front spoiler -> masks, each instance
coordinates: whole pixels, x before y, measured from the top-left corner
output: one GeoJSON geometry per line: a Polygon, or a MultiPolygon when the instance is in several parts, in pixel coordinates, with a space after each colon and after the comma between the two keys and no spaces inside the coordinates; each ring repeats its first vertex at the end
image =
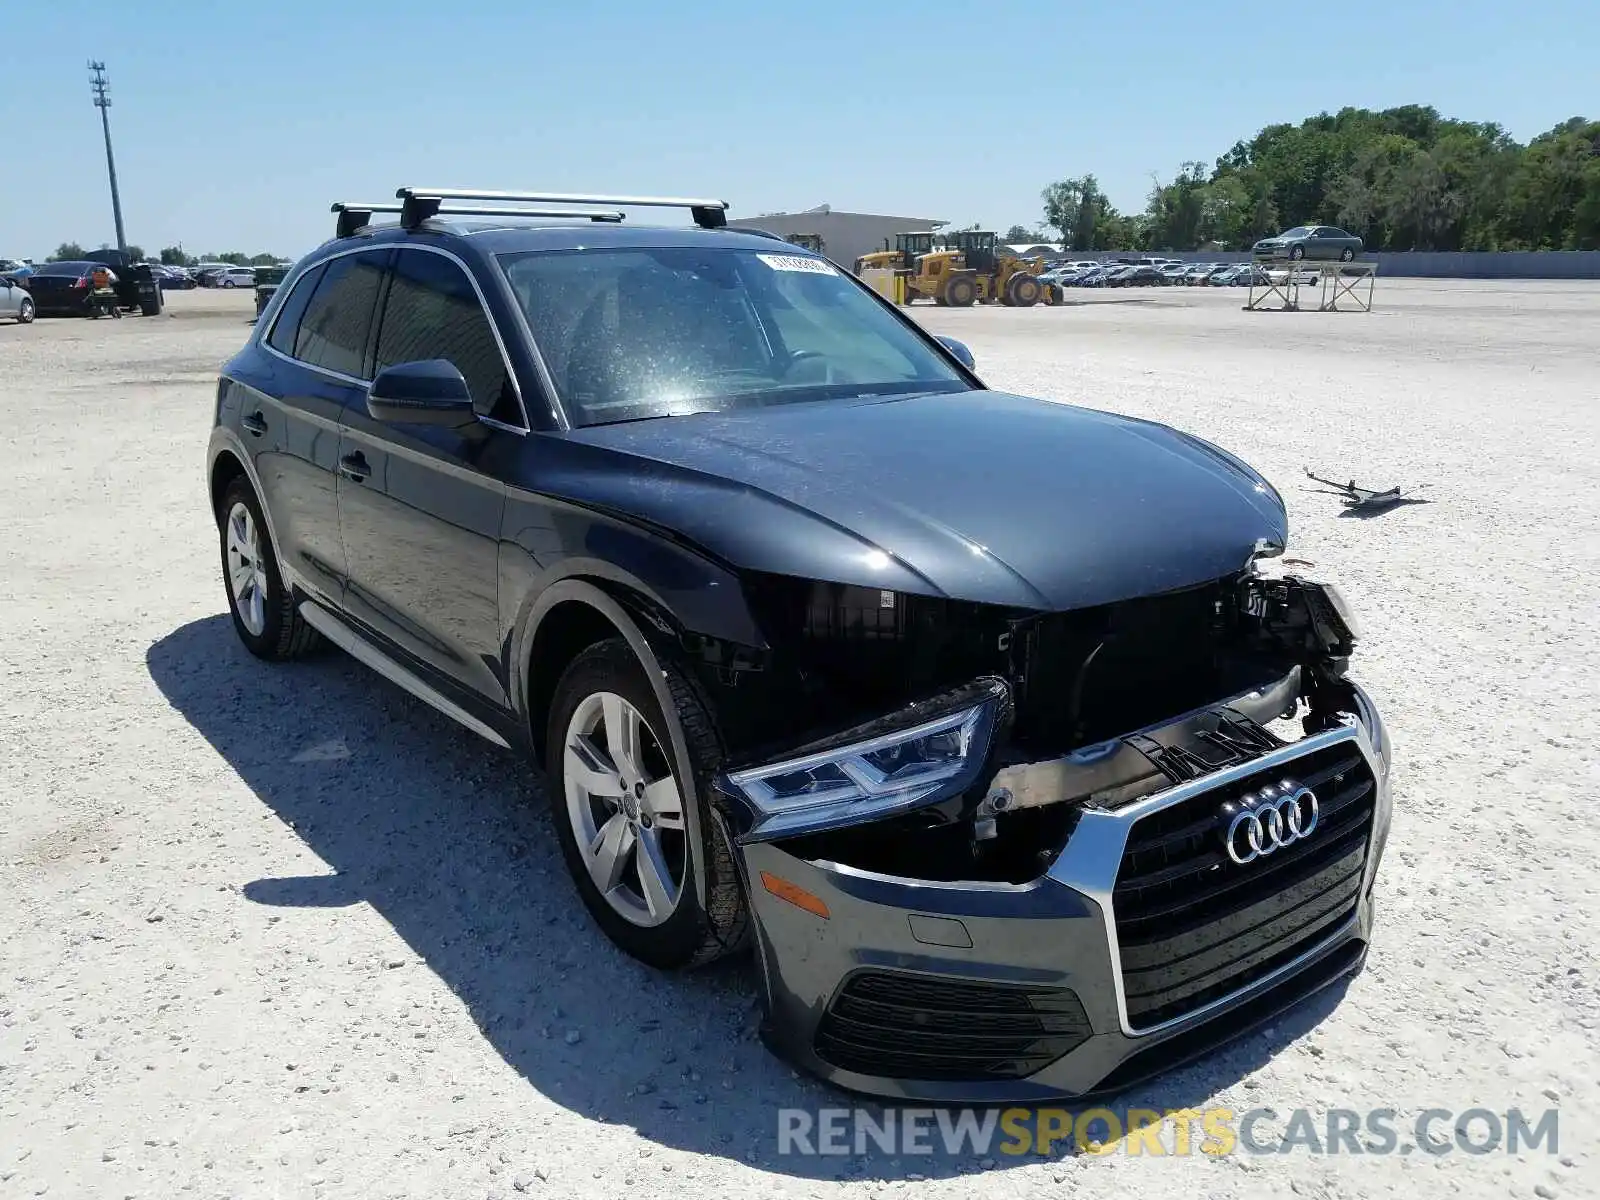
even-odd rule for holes
{"type": "Polygon", "coordinates": [[[1372,885],[1391,820],[1387,738],[1370,700],[1356,688],[1357,711],[1344,725],[1238,766],[1179,785],[1115,812],[1086,810],[1049,872],[1028,884],[923,881],[862,871],[840,864],[800,859],[776,843],[745,843],[740,849],[746,880],[759,881],[764,871],[808,891],[826,905],[828,919],[781,899],[756,882],[749,890],[766,1003],[763,1038],[776,1053],[847,1090],[885,1097],[947,1103],[991,1104],[1085,1098],[1115,1091],[1206,1053],[1362,967],[1372,924],[1372,885]],[[1371,766],[1377,789],[1359,900],[1353,916],[1315,945],[1240,990],[1150,1029],[1135,1029],[1128,1021],[1111,906],[1115,879],[1132,822],[1151,812],[1325,745],[1353,741],[1371,766]],[[831,1001],[850,975],[872,969],[906,972],[935,979],[1073,989],[1093,1030],[1086,1040],[1035,1073],[1022,1079],[914,1080],[845,1071],[817,1055],[816,1034],[831,1001]]]}

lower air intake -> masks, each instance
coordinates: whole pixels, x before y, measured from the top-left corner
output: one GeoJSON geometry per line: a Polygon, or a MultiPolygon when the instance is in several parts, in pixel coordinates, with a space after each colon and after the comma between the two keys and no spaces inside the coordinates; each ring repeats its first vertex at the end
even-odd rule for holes
{"type": "Polygon", "coordinates": [[[910,1080],[1015,1080],[1035,1073],[1087,1040],[1092,1029],[1077,995],[1069,989],[1034,988],[974,981],[954,981],[896,972],[866,971],[850,976],[833,999],[818,1028],[814,1046],[819,1057],[840,1069],[881,1077],[910,1080]]]}

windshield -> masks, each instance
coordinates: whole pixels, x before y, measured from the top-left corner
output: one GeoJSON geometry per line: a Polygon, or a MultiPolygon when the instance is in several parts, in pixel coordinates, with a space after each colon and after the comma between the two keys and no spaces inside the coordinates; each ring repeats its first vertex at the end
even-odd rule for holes
{"type": "Polygon", "coordinates": [[[1303,237],[1309,234],[1310,230],[1309,227],[1294,227],[1279,235],[1282,238],[1290,238],[1303,237]]]}
{"type": "Polygon", "coordinates": [[[971,386],[945,357],[825,260],[794,254],[710,246],[531,252],[500,256],[503,268],[574,426],[848,397],[966,390],[971,386]]]}

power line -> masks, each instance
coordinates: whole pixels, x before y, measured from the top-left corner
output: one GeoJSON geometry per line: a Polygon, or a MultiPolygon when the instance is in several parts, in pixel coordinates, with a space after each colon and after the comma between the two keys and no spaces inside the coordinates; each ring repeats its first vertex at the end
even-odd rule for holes
{"type": "Polygon", "coordinates": [[[90,61],[87,66],[91,72],[91,89],[94,105],[101,113],[118,251],[125,253],[127,249],[109,125],[108,111],[111,101],[104,62],[90,61]]]}

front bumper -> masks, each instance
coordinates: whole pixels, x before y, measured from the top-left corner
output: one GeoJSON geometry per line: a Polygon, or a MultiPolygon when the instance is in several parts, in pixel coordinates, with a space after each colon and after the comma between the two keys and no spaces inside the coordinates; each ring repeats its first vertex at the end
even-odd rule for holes
{"type": "Polygon", "coordinates": [[[1107,1094],[1199,1056],[1361,968],[1372,922],[1372,886],[1390,823],[1387,734],[1369,697],[1353,687],[1354,710],[1341,725],[1237,766],[1195,778],[1114,811],[1086,808],[1048,872],[1028,883],[933,882],[876,874],[829,862],[803,860],[770,841],[740,846],[746,879],[777,877],[821,899],[828,917],[795,905],[758,883],[750,888],[766,1004],[763,1038],[780,1055],[846,1089],[886,1097],[949,1103],[1033,1102],[1107,1094]],[[1168,959],[1146,947],[1125,953],[1119,945],[1117,883],[1135,823],[1166,812],[1169,821],[1234,789],[1287,775],[1334,754],[1357,762],[1370,772],[1370,813],[1342,845],[1340,892],[1330,906],[1313,895],[1319,878],[1301,879],[1268,897],[1278,906],[1243,932],[1228,932],[1226,945],[1168,959]],[[1195,1002],[1151,1010],[1146,998],[1130,1000],[1129,978],[1189,979],[1178,988],[1194,988],[1220,969],[1227,985],[1229,956],[1246,944],[1273,955],[1240,970],[1238,985],[1194,991],[1195,1002]]]}

